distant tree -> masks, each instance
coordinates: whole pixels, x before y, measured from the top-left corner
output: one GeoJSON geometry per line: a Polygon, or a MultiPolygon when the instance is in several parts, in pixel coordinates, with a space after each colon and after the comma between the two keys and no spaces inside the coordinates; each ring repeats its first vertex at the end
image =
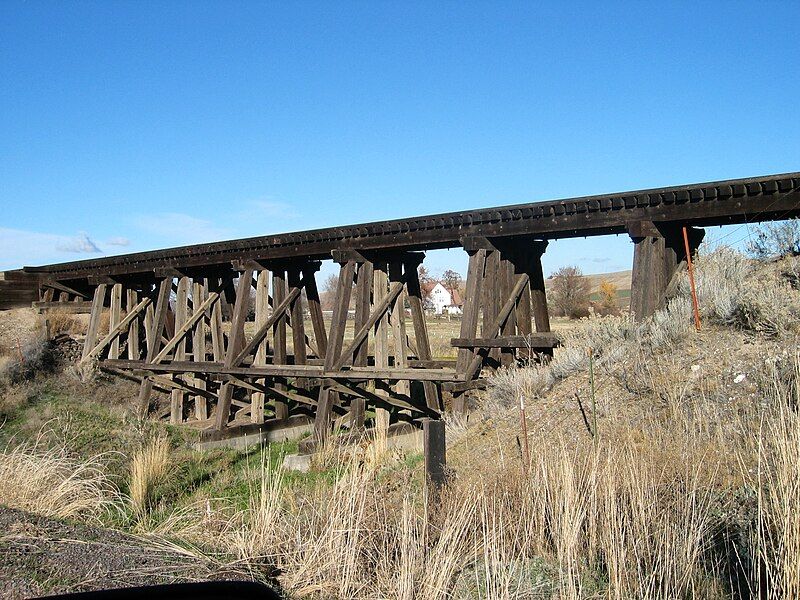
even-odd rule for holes
{"type": "Polygon", "coordinates": [[[320,303],[324,311],[325,310],[332,310],[334,306],[337,287],[338,287],[338,275],[334,274],[330,274],[324,279],[320,294],[320,303]]]}
{"type": "Polygon", "coordinates": [[[434,281],[435,281],[428,270],[424,265],[420,264],[418,267],[418,277],[420,284],[422,298],[423,304],[432,306],[430,297],[434,281]]]}
{"type": "Polygon", "coordinates": [[[589,281],[584,277],[580,268],[576,266],[567,266],[561,268],[552,275],[551,295],[552,304],[561,315],[571,318],[578,318],[588,314],[590,287],[589,281]]]}
{"type": "Polygon", "coordinates": [[[616,285],[606,279],[600,282],[599,290],[600,296],[599,303],[599,307],[602,314],[615,314],[619,312],[617,298],[618,289],[616,285]]]}
{"type": "Polygon", "coordinates": [[[763,260],[778,257],[800,254],[800,220],[793,219],[785,221],[764,224],[755,228],[755,234],[747,245],[747,251],[756,258],[763,260]]]}
{"type": "Polygon", "coordinates": [[[462,276],[457,272],[453,270],[449,269],[443,273],[441,281],[443,286],[450,292],[457,291],[461,288],[462,284],[462,276]]]}

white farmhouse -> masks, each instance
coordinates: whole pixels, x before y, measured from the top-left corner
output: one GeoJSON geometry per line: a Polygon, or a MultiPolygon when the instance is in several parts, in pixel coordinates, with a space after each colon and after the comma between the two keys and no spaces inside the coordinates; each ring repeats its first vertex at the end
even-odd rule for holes
{"type": "Polygon", "coordinates": [[[433,308],[435,314],[462,314],[462,308],[463,304],[460,297],[458,290],[449,290],[440,282],[435,282],[429,292],[428,299],[433,308]]]}

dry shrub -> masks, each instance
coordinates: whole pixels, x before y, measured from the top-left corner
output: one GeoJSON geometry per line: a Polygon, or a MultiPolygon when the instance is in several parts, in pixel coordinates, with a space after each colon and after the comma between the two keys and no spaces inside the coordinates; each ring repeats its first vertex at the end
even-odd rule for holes
{"type": "Polygon", "coordinates": [[[52,309],[47,312],[47,319],[50,335],[55,336],[61,334],[68,334],[85,332],[85,328],[75,314],[62,309],[52,309]]]}
{"type": "MultiPolygon", "coordinates": [[[[697,258],[696,281],[698,300],[703,317],[717,323],[756,331],[769,336],[776,336],[795,330],[800,319],[800,300],[793,285],[793,275],[796,269],[796,257],[788,257],[778,262],[761,262],[748,259],[738,251],[727,247],[721,247],[711,252],[702,254],[697,258]]],[[[680,272],[676,286],[678,296],[685,298],[690,298],[688,275],[680,272]]]]}
{"type": "Polygon", "coordinates": [[[130,478],[130,500],[133,511],[140,519],[146,516],[152,508],[155,500],[154,492],[158,484],[162,482],[169,471],[170,463],[170,445],[166,437],[158,436],[148,442],[134,454],[131,461],[130,478]]]}
{"type": "Polygon", "coordinates": [[[12,354],[4,363],[0,375],[0,381],[4,380],[9,383],[16,384],[33,379],[36,375],[52,373],[56,371],[58,360],[51,341],[36,338],[19,347],[17,352],[12,354]]]}
{"type": "Polygon", "coordinates": [[[33,443],[7,446],[0,454],[0,504],[58,518],[81,517],[95,520],[116,506],[117,491],[107,478],[101,456],[81,460],[69,455],[64,447],[49,448],[44,445],[42,436],[33,443]]]}

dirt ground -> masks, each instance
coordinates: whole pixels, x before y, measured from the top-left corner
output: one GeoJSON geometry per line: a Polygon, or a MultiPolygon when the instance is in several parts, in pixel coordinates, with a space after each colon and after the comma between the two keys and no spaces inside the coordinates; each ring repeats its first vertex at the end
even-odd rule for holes
{"type": "Polygon", "coordinates": [[[177,546],[169,546],[115,531],[55,520],[0,506],[0,597],[13,600],[50,594],[146,585],[225,579],[248,580],[247,574],[221,570],[212,560],[193,555],[177,546]]]}

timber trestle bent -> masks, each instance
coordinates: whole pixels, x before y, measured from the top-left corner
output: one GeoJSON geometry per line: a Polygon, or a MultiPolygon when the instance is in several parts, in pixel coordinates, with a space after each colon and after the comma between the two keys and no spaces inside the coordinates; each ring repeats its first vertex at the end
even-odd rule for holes
{"type": "Polygon", "coordinates": [[[541,261],[549,240],[581,236],[627,233],[635,244],[631,308],[638,319],[653,313],[663,301],[669,281],[686,257],[682,229],[686,226],[690,253],[701,243],[704,226],[781,219],[800,216],[800,172],[781,175],[655,189],[485,209],[215,243],[23,269],[0,274],[0,309],[32,305],[43,312],[55,309],[90,313],[81,363],[139,382],[139,413],[153,415],[155,391],[166,395],[158,416],[219,433],[266,423],[306,418],[322,441],[335,425],[355,431],[371,425],[384,430],[397,421],[419,423],[439,417],[446,406],[464,411],[466,394],[483,385],[482,375],[488,370],[532,360],[547,361],[557,343],[550,326],[541,261]],[[459,336],[450,341],[458,356],[452,361],[432,356],[418,272],[427,249],[462,247],[470,257],[459,336]],[[330,315],[324,313],[316,280],[323,259],[338,264],[338,281],[330,315]],[[101,322],[108,314],[108,329],[101,334],[101,322]]]}

